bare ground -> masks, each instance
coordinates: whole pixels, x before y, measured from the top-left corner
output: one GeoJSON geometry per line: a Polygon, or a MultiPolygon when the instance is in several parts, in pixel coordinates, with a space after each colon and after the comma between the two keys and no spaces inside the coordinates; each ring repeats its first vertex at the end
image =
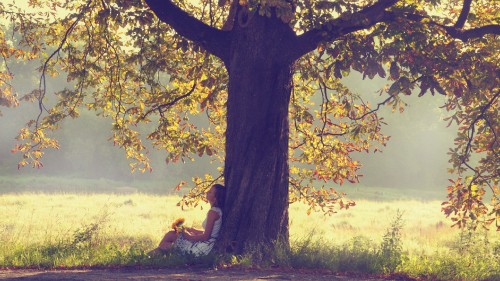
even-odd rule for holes
{"type": "Polygon", "coordinates": [[[338,274],[327,272],[312,272],[273,270],[259,270],[225,269],[220,270],[192,268],[179,268],[175,269],[169,268],[151,269],[121,268],[119,269],[89,269],[67,270],[49,270],[45,271],[37,270],[0,270],[0,280],[36,280],[71,281],[79,281],[83,280],[87,281],[132,280],[155,280],[178,281],[240,281],[276,281],[280,280],[289,281],[357,281],[368,280],[372,281],[393,280],[413,280],[407,278],[395,276],[389,277],[361,276],[357,276],[350,274],[338,274]]]}

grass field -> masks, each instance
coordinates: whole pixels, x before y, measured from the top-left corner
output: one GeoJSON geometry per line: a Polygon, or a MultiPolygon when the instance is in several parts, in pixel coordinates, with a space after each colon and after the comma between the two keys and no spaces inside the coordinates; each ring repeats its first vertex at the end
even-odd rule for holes
{"type": "MultiPolygon", "coordinates": [[[[341,271],[359,271],[371,273],[384,272],[403,272],[411,276],[422,276],[433,279],[456,280],[493,280],[500,277],[500,235],[494,231],[468,232],[449,227],[449,222],[440,211],[440,201],[404,200],[378,201],[359,199],[355,207],[328,217],[320,213],[306,214],[306,205],[292,204],[290,208],[290,233],[292,244],[291,258],[283,258],[280,262],[296,267],[318,267],[341,271]]],[[[165,260],[149,261],[144,253],[157,244],[175,218],[184,217],[188,225],[199,227],[208,209],[206,204],[193,209],[182,210],[175,205],[181,197],[164,195],[128,194],[22,193],[0,195],[0,267],[65,267],[99,265],[106,266],[137,264],[165,263],[165,260]]]]}

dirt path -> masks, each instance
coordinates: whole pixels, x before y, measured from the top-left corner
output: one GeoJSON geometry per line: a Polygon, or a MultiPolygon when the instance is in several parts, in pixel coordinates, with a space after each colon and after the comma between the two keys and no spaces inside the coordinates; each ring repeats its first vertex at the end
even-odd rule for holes
{"type": "Polygon", "coordinates": [[[48,271],[30,270],[0,270],[0,280],[40,280],[63,281],[98,281],[121,280],[155,280],[178,281],[266,281],[277,281],[281,280],[288,281],[356,281],[368,280],[372,281],[403,280],[398,278],[389,278],[365,277],[341,276],[329,273],[311,273],[272,271],[242,270],[226,269],[222,270],[202,269],[191,269],[187,268],[177,269],[137,269],[116,269],[70,270],[52,270],[48,271]]]}

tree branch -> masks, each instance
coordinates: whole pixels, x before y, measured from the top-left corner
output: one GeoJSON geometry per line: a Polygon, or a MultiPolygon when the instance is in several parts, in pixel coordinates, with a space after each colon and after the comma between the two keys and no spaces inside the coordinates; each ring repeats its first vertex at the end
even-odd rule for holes
{"type": "Polygon", "coordinates": [[[464,4],[463,5],[462,10],[457,21],[454,26],[455,28],[459,28],[459,29],[463,28],[465,24],[468,17],[470,11],[470,7],[472,2],[472,0],[464,0],[464,4]]]}
{"type": "MultiPolygon", "coordinates": [[[[471,123],[471,124],[468,129],[470,133],[468,137],[469,139],[465,150],[463,160],[462,158],[462,163],[467,165],[470,169],[466,162],[469,157],[470,152],[471,154],[471,149],[473,138],[474,140],[475,125],[479,120],[483,119],[487,121],[485,115],[486,111],[491,107],[494,102],[500,95],[500,91],[498,91],[488,103],[481,108],[480,113],[471,123]]],[[[494,132],[493,128],[491,128],[493,132],[494,132]]],[[[492,152],[494,152],[494,149],[492,149],[492,152]]]]}
{"type": "MultiPolygon", "coordinates": [[[[158,105],[149,109],[146,113],[139,117],[139,121],[143,120],[148,116],[155,111],[157,111],[162,115],[166,109],[170,108],[174,105],[179,101],[189,96],[193,93],[195,89],[197,84],[196,81],[195,81],[191,89],[186,93],[175,98],[171,101],[167,103],[158,105]]],[[[125,112],[126,114],[130,109],[125,112]]]]}
{"type": "Polygon", "coordinates": [[[459,17],[454,26],[447,26],[433,21],[428,17],[416,14],[401,14],[385,11],[396,4],[399,0],[379,0],[378,2],[361,10],[347,17],[341,17],[325,23],[318,28],[310,30],[297,37],[297,48],[295,56],[299,57],[313,50],[322,42],[331,42],[342,36],[361,30],[367,29],[381,22],[394,22],[402,20],[406,20],[418,22],[425,20],[430,24],[441,28],[445,30],[450,37],[461,40],[465,42],[473,38],[480,38],[488,34],[500,35],[500,25],[493,24],[466,30],[462,29],[465,23],[470,10],[471,0],[464,0],[463,8],[459,17]]]}
{"type": "Polygon", "coordinates": [[[56,50],[52,52],[48,58],[44,62],[41,71],[41,76],[39,80],[39,84],[38,91],[39,95],[36,98],[38,99],[39,111],[35,124],[35,132],[39,127],[41,118],[43,114],[44,110],[48,112],[43,102],[46,92],[47,87],[46,86],[46,74],[49,67],[49,62],[57,55],[59,55],[59,53],[68,40],[69,36],[81,19],[86,11],[88,10],[91,4],[91,0],[88,0],[86,4],[84,4],[80,12],[75,20],[66,31],[56,50]]]}
{"type": "Polygon", "coordinates": [[[338,38],[356,31],[367,29],[380,22],[387,20],[387,15],[385,10],[396,4],[400,0],[380,0],[372,5],[364,8],[360,11],[346,17],[342,17],[326,22],[318,28],[310,30],[297,37],[298,50],[296,55],[299,57],[315,49],[320,42],[329,41],[333,41],[338,38]]]}
{"type": "Polygon", "coordinates": [[[416,14],[411,14],[409,13],[401,15],[396,14],[391,12],[386,12],[386,21],[388,22],[398,20],[408,20],[416,22],[420,22],[425,20],[430,25],[436,26],[445,30],[447,34],[453,38],[466,42],[470,39],[475,38],[480,38],[488,34],[500,35],[500,25],[495,25],[493,24],[475,28],[464,30],[455,26],[447,26],[436,22],[432,20],[428,17],[416,14]]]}
{"type": "Polygon", "coordinates": [[[495,127],[492,126],[491,121],[487,118],[485,117],[484,119],[486,123],[490,128],[491,132],[493,135],[493,140],[491,144],[491,152],[499,159],[500,159],[500,155],[495,151],[495,146],[497,145],[498,141],[498,136],[495,130],[495,127]]]}
{"type": "Polygon", "coordinates": [[[191,41],[199,44],[210,53],[220,58],[224,61],[228,61],[229,55],[229,38],[230,32],[217,29],[210,26],[195,18],[177,6],[170,0],[144,0],[147,4],[160,20],[170,26],[180,35],[191,41]]]}
{"type": "Polygon", "coordinates": [[[444,26],[444,28],[449,35],[454,38],[459,39],[464,42],[466,42],[470,39],[476,38],[480,38],[488,34],[491,34],[500,35],[500,25],[487,25],[481,27],[465,30],[458,29],[454,27],[448,26],[444,26]]]}
{"type": "Polygon", "coordinates": [[[354,118],[348,116],[349,119],[356,121],[360,120],[371,114],[375,113],[376,112],[380,109],[380,107],[386,104],[397,96],[393,95],[391,95],[388,97],[383,101],[379,103],[378,103],[376,108],[369,111],[358,117],[354,117],[354,118]]]}

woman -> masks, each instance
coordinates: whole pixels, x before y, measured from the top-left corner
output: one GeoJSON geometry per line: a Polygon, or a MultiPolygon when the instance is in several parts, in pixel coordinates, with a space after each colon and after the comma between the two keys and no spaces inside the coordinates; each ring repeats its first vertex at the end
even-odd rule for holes
{"type": "Polygon", "coordinates": [[[180,233],[174,230],[167,232],[157,248],[148,253],[151,255],[165,252],[173,248],[178,250],[183,253],[192,254],[196,256],[206,255],[211,251],[220,232],[222,221],[222,210],[224,206],[225,196],[225,186],[218,184],[214,184],[206,194],[206,197],[212,208],[208,212],[207,217],[203,223],[204,230],[200,230],[193,228],[186,228],[180,233]]]}

